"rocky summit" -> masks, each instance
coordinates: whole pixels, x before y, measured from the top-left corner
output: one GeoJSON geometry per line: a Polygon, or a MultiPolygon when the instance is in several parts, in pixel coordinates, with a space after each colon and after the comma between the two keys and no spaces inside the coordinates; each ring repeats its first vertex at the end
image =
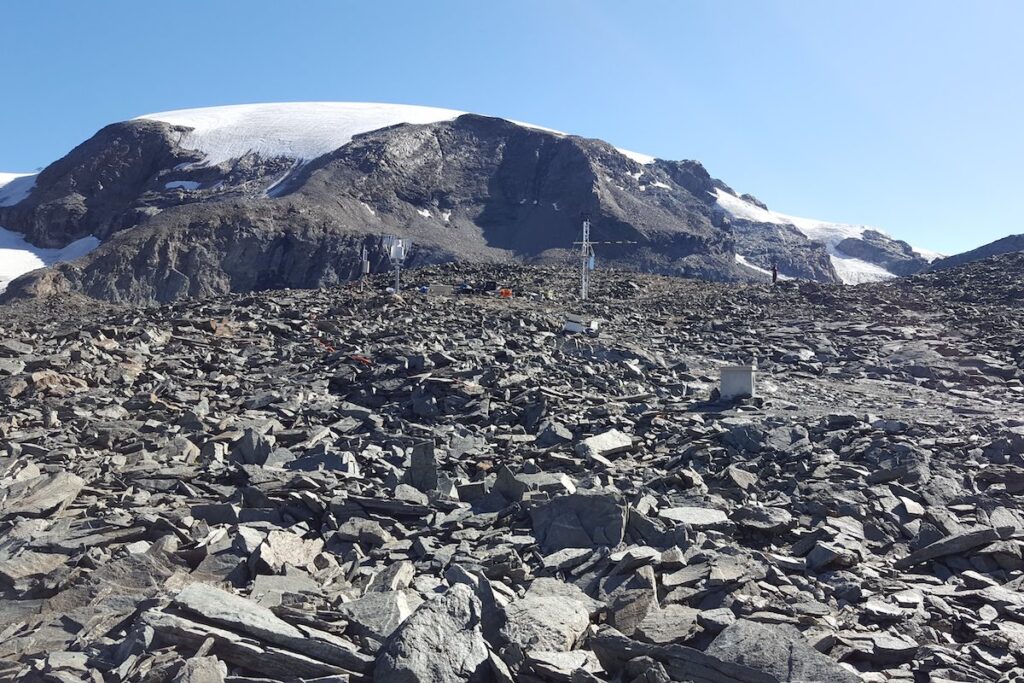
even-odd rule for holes
{"type": "Polygon", "coordinates": [[[596,271],[589,302],[576,300],[576,274],[556,268],[453,264],[412,271],[400,296],[385,294],[386,275],[359,286],[235,294],[147,307],[104,304],[68,296],[11,304],[0,327],[0,679],[52,681],[586,682],[1017,681],[1024,657],[1024,255],[1015,253],[936,273],[852,287],[806,282],[724,285],[618,271],[596,271]],[[756,363],[754,396],[723,401],[719,389],[721,367],[756,363]]]}

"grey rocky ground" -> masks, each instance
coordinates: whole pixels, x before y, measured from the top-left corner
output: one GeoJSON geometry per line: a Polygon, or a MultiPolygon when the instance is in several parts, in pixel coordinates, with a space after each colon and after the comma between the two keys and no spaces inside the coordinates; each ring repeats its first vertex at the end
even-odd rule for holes
{"type": "Polygon", "coordinates": [[[788,681],[1011,681],[1024,663],[1024,304],[1024,254],[931,275],[853,288],[807,283],[739,287],[624,273],[598,272],[592,303],[575,302],[573,273],[548,269],[448,266],[410,273],[415,284],[494,280],[513,289],[515,297],[406,295],[400,300],[356,288],[235,295],[150,308],[116,308],[69,298],[4,307],[0,333],[0,679],[63,681],[788,681]],[[759,397],[731,403],[713,400],[719,365],[753,359],[759,363],[759,397]],[[596,335],[563,334],[566,313],[601,320],[596,335]]]}

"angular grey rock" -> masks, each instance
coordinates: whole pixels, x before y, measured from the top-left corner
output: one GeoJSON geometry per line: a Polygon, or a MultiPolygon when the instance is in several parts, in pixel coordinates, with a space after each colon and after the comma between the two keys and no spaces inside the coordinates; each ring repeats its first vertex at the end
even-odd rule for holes
{"type": "Polygon", "coordinates": [[[637,626],[633,635],[636,639],[655,644],[664,645],[683,642],[690,639],[700,631],[699,618],[702,613],[696,609],[674,604],[670,604],[660,609],[651,609],[637,626]]]}
{"type": "Polygon", "coordinates": [[[406,474],[406,482],[422,492],[427,493],[437,489],[438,483],[438,468],[434,445],[428,441],[414,445],[410,457],[410,466],[406,474]]]}
{"type": "Polygon", "coordinates": [[[301,629],[277,617],[271,610],[243,597],[234,595],[205,584],[194,583],[178,593],[174,600],[175,604],[211,623],[230,630],[249,635],[276,646],[296,652],[322,662],[351,670],[364,671],[369,669],[371,659],[354,651],[348,643],[340,640],[330,634],[307,628],[301,629]]]}
{"type": "Polygon", "coordinates": [[[349,627],[355,635],[369,636],[381,641],[387,638],[413,613],[405,593],[399,591],[390,592],[372,593],[351,602],[343,603],[334,607],[340,616],[349,621],[349,627]]]}
{"type": "Polygon", "coordinates": [[[39,517],[59,514],[74,501],[86,483],[82,478],[72,473],[62,471],[55,474],[43,474],[33,478],[15,483],[6,488],[0,501],[0,519],[15,516],[39,517]]]}
{"type": "Polygon", "coordinates": [[[728,525],[728,517],[725,512],[717,509],[691,506],[682,506],[658,510],[659,517],[683,524],[696,530],[715,529],[723,528],[728,525]]]}
{"type": "Polygon", "coordinates": [[[583,603],[564,597],[534,597],[528,596],[513,602],[505,608],[505,623],[501,629],[501,634],[504,639],[518,645],[525,651],[549,651],[553,652],[568,651],[574,647],[590,623],[588,609],[583,603]]]}
{"type": "Polygon", "coordinates": [[[814,649],[794,627],[783,624],[767,625],[744,619],[740,619],[720,633],[706,650],[707,654],[729,662],[743,665],[769,674],[784,682],[825,681],[841,683],[859,683],[860,677],[834,660],[814,649]]]}
{"type": "Polygon", "coordinates": [[[567,548],[590,548],[596,546],[614,546],[622,541],[626,529],[627,509],[614,494],[577,494],[562,496],[531,510],[534,534],[539,545],[548,553],[567,548]]]}
{"type": "Polygon", "coordinates": [[[1012,528],[999,529],[991,527],[987,527],[948,536],[916,551],[894,563],[895,568],[905,568],[945,556],[962,553],[987,544],[1009,537],[1013,532],[1012,528]]]}
{"type": "Polygon", "coordinates": [[[385,644],[377,660],[373,675],[374,683],[445,683],[486,682],[489,678],[488,650],[480,628],[480,603],[468,586],[458,583],[442,595],[424,603],[395,631],[385,644]]]}
{"type": "Polygon", "coordinates": [[[223,683],[227,674],[227,666],[215,657],[209,656],[201,657],[194,657],[186,661],[174,678],[172,683],[223,683]]]}
{"type": "Polygon", "coordinates": [[[530,585],[525,597],[534,597],[555,598],[583,605],[592,618],[606,607],[603,603],[590,597],[577,586],[571,583],[567,583],[554,578],[541,577],[534,580],[530,585]]]}
{"type": "Polygon", "coordinates": [[[613,429],[603,433],[589,437],[578,444],[575,451],[582,457],[595,458],[593,457],[608,458],[624,453],[632,448],[632,438],[617,429],[613,429]]]}
{"type": "Polygon", "coordinates": [[[731,520],[743,528],[766,533],[776,532],[788,528],[792,523],[792,515],[785,509],[774,507],[744,507],[739,509],[731,515],[731,520]]]}

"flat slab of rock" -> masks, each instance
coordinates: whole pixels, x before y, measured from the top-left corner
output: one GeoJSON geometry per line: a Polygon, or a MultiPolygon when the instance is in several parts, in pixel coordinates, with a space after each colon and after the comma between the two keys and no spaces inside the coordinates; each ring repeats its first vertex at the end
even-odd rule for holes
{"type": "Polygon", "coordinates": [[[637,639],[660,645],[682,642],[688,640],[702,630],[698,622],[700,610],[676,604],[670,604],[661,609],[651,609],[637,626],[633,635],[637,639]]]}
{"type": "Polygon", "coordinates": [[[962,553],[987,544],[1009,537],[1013,533],[1013,528],[997,529],[989,526],[979,529],[951,535],[924,547],[893,563],[896,568],[907,568],[925,562],[945,556],[962,553]]]}
{"type": "Polygon", "coordinates": [[[218,656],[225,661],[251,671],[258,671],[263,675],[285,680],[301,677],[314,678],[324,676],[349,674],[348,670],[287,649],[265,645],[254,639],[242,636],[230,630],[196,622],[166,612],[151,610],[141,616],[140,623],[152,629],[158,642],[196,650],[212,638],[218,656]]]}
{"type": "Polygon", "coordinates": [[[616,672],[624,669],[629,662],[641,657],[647,657],[663,665],[671,681],[687,681],[695,683],[779,683],[780,679],[771,674],[742,664],[724,660],[699,650],[681,645],[662,646],[640,642],[625,636],[609,626],[603,626],[595,637],[588,641],[606,670],[616,672]]]}
{"type": "Polygon", "coordinates": [[[276,616],[271,610],[253,601],[202,583],[193,583],[178,593],[174,600],[175,605],[198,616],[204,621],[244,634],[250,635],[264,642],[302,654],[323,662],[350,670],[362,671],[369,668],[372,658],[354,651],[352,645],[330,634],[306,627],[301,629],[276,616]]]}
{"type": "Polygon", "coordinates": [[[204,656],[202,657],[194,657],[186,661],[171,683],[223,683],[227,674],[227,666],[215,657],[204,656]]]}
{"type": "Polygon", "coordinates": [[[370,636],[382,641],[389,637],[413,612],[404,593],[400,591],[392,592],[370,593],[359,599],[336,606],[336,611],[349,622],[349,629],[357,635],[370,636]]]}
{"type": "Polygon", "coordinates": [[[605,604],[592,598],[574,584],[547,577],[542,577],[534,580],[528,590],[525,597],[547,597],[558,598],[582,604],[592,617],[605,608],[605,604]]]}
{"type": "Polygon", "coordinates": [[[213,623],[272,642],[277,642],[303,638],[304,634],[296,628],[276,616],[271,610],[243,597],[235,595],[206,584],[194,583],[180,592],[174,600],[175,604],[213,623]]]}
{"type": "Polygon", "coordinates": [[[18,516],[37,517],[60,513],[72,503],[85,485],[84,480],[78,476],[68,472],[62,471],[55,474],[46,474],[13,484],[6,491],[0,504],[0,518],[18,516]]]}
{"type": "Polygon", "coordinates": [[[630,436],[616,429],[612,429],[606,432],[586,438],[577,445],[575,451],[582,457],[591,457],[609,458],[629,451],[632,447],[632,440],[630,436]]]}
{"type": "Polygon", "coordinates": [[[720,528],[728,524],[728,518],[725,512],[712,508],[684,506],[659,510],[658,516],[665,519],[671,520],[698,530],[720,528]]]}

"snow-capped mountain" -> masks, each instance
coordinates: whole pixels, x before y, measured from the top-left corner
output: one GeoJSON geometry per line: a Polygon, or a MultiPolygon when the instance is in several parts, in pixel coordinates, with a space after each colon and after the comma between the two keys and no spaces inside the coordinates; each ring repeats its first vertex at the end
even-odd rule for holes
{"type": "MultiPolygon", "coordinates": [[[[812,242],[824,245],[833,268],[842,283],[853,284],[886,279],[910,273],[900,272],[900,263],[906,271],[906,264],[910,264],[909,270],[914,271],[942,256],[936,252],[915,247],[894,239],[880,229],[868,226],[844,224],[787,215],[770,210],[752,198],[739,197],[729,190],[718,187],[715,191],[716,206],[733,219],[759,225],[762,231],[771,230],[765,226],[792,226],[812,242]]],[[[750,262],[745,254],[737,253],[738,260],[750,262]]]]}
{"type": "Polygon", "coordinates": [[[148,301],[270,287],[315,287],[344,281],[356,274],[358,250],[384,231],[412,238],[417,246],[415,262],[565,258],[578,234],[582,214],[590,216],[595,240],[633,243],[602,246],[599,259],[625,267],[724,280],[760,280],[775,261],[784,277],[853,282],[915,272],[926,265],[930,255],[871,229],[796,218],[773,212],[748,195],[738,196],[696,162],[663,160],[537,126],[431,107],[358,103],[290,103],[229,106],[164,112],[110,125],[35,176],[0,177],[0,224],[8,251],[0,251],[0,277],[10,278],[32,268],[77,258],[76,262],[26,276],[11,286],[10,296],[66,289],[113,300],[148,301]]]}

